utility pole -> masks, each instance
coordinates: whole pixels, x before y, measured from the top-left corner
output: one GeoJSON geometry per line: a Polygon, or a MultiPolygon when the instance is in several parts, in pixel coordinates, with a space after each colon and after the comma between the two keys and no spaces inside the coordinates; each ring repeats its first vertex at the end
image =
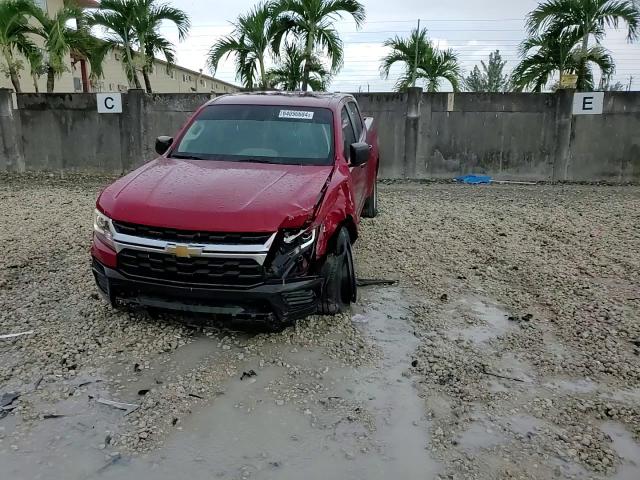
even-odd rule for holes
{"type": "Polygon", "coordinates": [[[633,77],[631,74],[629,77],[629,82],[628,86],[627,91],[630,92],[632,87],[633,77]]]}
{"type": "Polygon", "coordinates": [[[419,46],[420,24],[420,19],[418,19],[415,40],[416,44],[415,51],[415,55],[412,76],[412,87],[416,87],[417,72],[418,54],[419,46]]]}

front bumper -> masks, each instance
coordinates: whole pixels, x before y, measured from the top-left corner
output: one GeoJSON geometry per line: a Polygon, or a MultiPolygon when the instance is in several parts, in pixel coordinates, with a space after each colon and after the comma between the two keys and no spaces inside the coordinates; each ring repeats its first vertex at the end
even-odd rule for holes
{"type": "Polygon", "coordinates": [[[305,277],[291,281],[274,283],[266,282],[250,288],[241,288],[230,286],[197,286],[178,282],[162,283],[155,280],[126,277],[119,272],[100,263],[97,259],[93,258],[92,269],[98,288],[105,298],[114,306],[120,303],[188,312],[228,315],[238,320],[283,321],[302,317],[315,313],[321,292],[322,282],[320,277],[305,277]]]}

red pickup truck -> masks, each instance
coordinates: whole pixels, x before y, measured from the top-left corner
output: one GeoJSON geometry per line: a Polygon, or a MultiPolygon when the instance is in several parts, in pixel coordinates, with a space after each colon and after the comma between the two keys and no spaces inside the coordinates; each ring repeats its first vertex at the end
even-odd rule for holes
{"type": "Polygon", "coordinates": [[[379,153],[373,119],[362,117],[355,99],[348,94],[264,92],[221,96],[208,102],[191,117],[175,138],[160,136],[155,143],[159,157],[104,188],[97,200],[92,248],[92,268],[99,290],[113,306],[137,305],[152,308],[229,315],[238,320],[263,321],[272,328],[280,328],[301,317],[314,313],[333,314],[343,311],[356,297],[356,279],[351,246],[356,239],[361,216],[374,217],[377,211],[377,177],[379,153]]]}

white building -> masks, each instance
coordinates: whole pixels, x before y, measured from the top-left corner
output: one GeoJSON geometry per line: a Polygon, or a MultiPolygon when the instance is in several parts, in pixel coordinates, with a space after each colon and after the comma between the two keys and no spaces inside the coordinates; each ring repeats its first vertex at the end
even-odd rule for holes
{"type": "MultiPolygon", "coordinates": [[[[55,80],[55,92],[104,92],[125,91],[130,87],[122,64],[122,59],[124,52],[112,51],[106,56],[103,68],[104,76],[92,85],[90,78],[90,69],[89,64],[85,59],[69,56],[65,72],[55,80]]],[[[240,87],[196,71],[175,65],[168,69],[165,61],[155,59],[153,71],[150,75],[150,81],[154,93],[208,92],[223,93],[229,93],[239,91],[240,87]]],[[[35,92],[36,88],[26,59],[21,59],[24,67],[20,72],[20,87],[23,92],[35,92]]],[[[63,6],[64,0],[36,0],[34,1],[52,17],[63,6]]],[[[78,5],[85,8],[96,8],[100,4],[95,0],[74,0],[78,5]]],[[[13,88],[10,80],[7,76],[0,74],[0,88],[13,88]]],[[[38,89],[41,93],[46,91],[46,74],[37,79],[38,89]]],[[[42,44],[42,39],[35,37],[36,43],[42,44]]],[[[141,83],[144,87],[143,80],[140,76],[141,83]]]]}

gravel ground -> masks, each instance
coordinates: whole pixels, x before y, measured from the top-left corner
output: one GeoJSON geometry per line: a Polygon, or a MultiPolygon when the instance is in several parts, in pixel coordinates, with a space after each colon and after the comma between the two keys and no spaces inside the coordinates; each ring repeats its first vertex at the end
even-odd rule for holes
{"type": "MultiPolygon", "coordinates": [[[[231,402],[234,410],[260,411],[266,404],[289,409],[305,421],[310,438],[332,431],[347,461],[360,462],[384,451],[383,444],[407,442],[381,426],[393,423],[393,410],[412,410],[399,402],[385,410],[371,400],[401,381],[414,385],[424,411],[412,424],[426,435],[424,455],[442,478],[639,478],[640,428],[640,188],[592,186],[506,186],[472,187],[442,184],[394,184],[381,187],[381,215],[364,223],[355,253],[361,277],[399,279],[399,287],[366,289],[357,316],[313,317],[277,335],[236,332],[200,319],[166,316],[153,320],[143,312],[115,312],[98,298],[89,269],[90,226],[95,195],[108,178],[0,176],[0,206],[0,334],[31,331],[35,333],[0,341],[0,393],[20,391],[8,416],[0,419],[0,460],[18,469],[40,441],[49,448],[85,448],[108,466],[124,456],[152,456],[177,435],[200,410],[231,402]],[[239,377],[253,369],[261,383],[255,404],[235,398],[232,389],[256,379],[239,377]],[[55,433],[74,415],[83,415],[95,427],[61,440],[55,433]],[[104,398],[140,405],[128,415],[96,402],[104,398]],[[376,315],[408,328],[387,336],[376,315]],[[354,442],[346,444],[343,423],[362,426],[348,431],[354,442]],[[362,381],[369,388],[368,398],[357,393],[362,381]],[[410,346],[410,352],[392,350],[399,343],[410,346]]],[[[227,478],[248,478],[253,470],[243,467],[227,478]]],[[[372,465],[366,478],[380,478],[372,465]]],[[[263,458],[267,469],[281,463],[263,458]]],[[[263,473],[253,471],[256,478],[272,478],[263,473]]]]}

